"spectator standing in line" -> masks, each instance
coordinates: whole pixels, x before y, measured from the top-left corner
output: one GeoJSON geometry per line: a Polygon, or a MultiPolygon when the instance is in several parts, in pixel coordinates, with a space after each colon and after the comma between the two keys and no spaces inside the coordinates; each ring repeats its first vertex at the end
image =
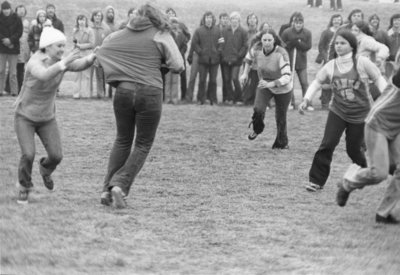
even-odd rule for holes
{"type": "MultiPolygon", "coordinates": [[[[229,14],[225,12],[223,12],[219,14],[219,21],[217,26],[219,30],[220,34],[220,38],[223,37],[223,30],[229,26],[230,22],[229,18],[229,14]]],[[[227,88],[225,83],[225,77],[223,73],[222,63],[220,63],[220,67],[222,83],[221,85],[222,87],[222,100],[223,104],[228,102],[228,97],[227,88]]],[[[221,39],[218,45],[218,49],[220,57],[220,60],[222,60],[222,53],[223,43],[224,45],[223,39],[221,39]]]]}
{"type": "Polygon", "coordinates": [[[22,22],[18,15],[12,11],[10,3],[8,1],[4,1],[1,5],[0,20],[0,92],[2,95],[5,88],[6,82],[6,69],[7,63],[9,68],[10,90],[11,95],[16,96],[18,93],[17,68],[18,56],[20,52],[20,38],[23,33],[23,27],[22,22]]]}
{"type": "MultiPolygon", "coordinates": [[[[339,29],[339,30],[344,29],[351,30],[352,24],[357,23],[355,22],[364,20],[364,16],[363,12],[359,9],[353,9],[349,14],[346,21],[339,29]]],[[[334,42],[336,37],[334,36],[331,41],[329,45],[328,56],[328,60],[330,60],[334,58],[335,53],[334,42]]]]}
{"type": "MultiPolygon", "coordinates": [[[[95,48],[102,45],[104,39],[109,33],[110,35],[110,30],[103,20],[103,14],[101,10],[95,10],[92,12],[91,21],[92,23],[90,27],[94,30],[95,38],[94,46],[95,48]]],[[[96,80],[97,94],[97,98],[101,98],[105,96],[105,87],[104,72],[102,68],[99,64],[95,63],[91,68],[90,81],[90,96],[94,96],[93,95],[94,86],[93,88],[94,77],[96,80]]]]}
{"type": "Polygon", "coordinates": [[[251,62],[257,62],[257,71],[260,80],[257,89],[253,117],[252,115],[253,133],[248,136],[248,140],[253,140],[264,130],[264,118],[267,105],[271,98],[275,98],[276,108],[275,116],[277,131],[276,139],[272,146],[273,149],[288,149],[287,124],[286,120],[288,108],[291,98],[291,91],[292,87],[290,64],[288,53],[281,45],[280,39],[273,30],[268,29],[262,31],[255,36],[252,43],[252,47],[247,54],[244,72],[240,78],[241,82],[244,82],[248,76],[251,62]]]}
{"type": "Polygon", "coordinates": [[[113,6],[110,5],[106,7],[105,10],[104,15],[105,13],[105,22],[108,27],[111,33],[112,32],[117,31],[118,29],[117,25],[115,21],[116,13],[115,15],[115,10],[113,6]]]}
{"type": "Polygon", "coordinates": [[[181,37],[183,33],[183,37],[178,39],[180,40],[184,37],[183,42],[185,43],[180,46],[178,45],[179,48],[183,56],[183,57],[185,64],[185,70],[180,73],[180,84],[181,96],[181,100],[185,100],[187,91],[187,77],[186,64],[185,55],[187,51],[188,46],[187,45],[191,38],[191,35],[186,25],[178,18],[176,13],[174,9],[170,8],[168,8],[166,12],[169,17],[173,17],[177,18],[178,24],[175,29],[177,29],[180,34],[181,37]]]}
{"type": "Polygon", "coordinates": [[[154,142],[162,111],[162,80],[160,71],[163,59],[168,69],[177,72],[183,71],[184,66],[183,59],[170,33],[170,24],[164,13],[147,4],[137,9],[137,14],[123,30],[110,34],[96,54],[99,61],[102,65],[108,82],[118,83],[113,102],[117,131],[117,135],[110,155],[101,198],[101,203],[108,206],[113,203],[116,208],[125,208],[127,205],[125,200],[136,177],[142,168],[154,142]]]}
{"type": "MultiPolygon", "coordinates": [[[[169,71],[165,76],[165,100],[170,104],[177,104],[179,100],[179,90],[180,84],[179,79],[180,75],[175,72],[169,71]]],[[[171,33],[173,36],[174,40],[178,47],[178,48],[184,60],[184,55],[187,50],[187,37],[183,33],[179,25],[178,18],[174,17],[169,17],[171,25],[171,33]]]]}
{"type": "Polygon", "coordinates": [[[334,10],[341,11],[343,10],[342,1],[343,0],[330,0],[330,10],[334,10]]]}
{"type": "Polygon", "coordinates": [[[64,33],[64,27],[63,23],[56,15],[56,8],[54,4],[48,4],[46,7],[46,14],[47,18],[51,21],[53,27],[59,30],[64,33]]]}
{"type": "MultiPolygon", "coordinates": [[[[116,12],[113,6],[110,5],[105,8],[105,13],[104,11],[105,17],[105,22],[107,25],[110,31],[110,33],[118,30],[118,28],[116,22],[115,23],[116,12]]],[[[108,87],[108,97],[111,98],[112,98],[113,90],[113,88],[110,84],[108,87]]]]}
{"type": "Polygon", "coordinates": [[[242,104],[243,101],[242,96],[242,90],[239,78],[240,69],[248,48],[248,39],[247,32],[241,25],[240,13],[235,11],[230,14],[230,26],[229,26],[223,30],[223,37],[222,60],[221,59],[222,67],[222,74],[224,74],[224,78],[226,89],[228,96],[228,100],[233,102],[233,104],[242,104]]]}
{"type": "Polygon", "coordinates": [[[388,84],[381,74],[377,66],[364,56],[357,57],[357,51],[358,43],[356,37],[348,30],[340,30],[336,33],[335,42],[335,49],[336,53],[335,58],[331,60],[320,69],[299,106],[299,112],[303,114],[313,97],[320,88],[322,84],[327,82],[331,83],[333,91],[333,98],[330,105],[324,135],[321,143],[317,151],[314,156],[309,174],[309,182],[306,186],[306,191],[315,192],[323,188],[329,176],[332,158],[335,148],[339,143],[343,132],[346,132],[346,151],[352,162],[357,164],[362,167],[366,167],[366,160],[363,151],[360,149],[364,139],[363,128],[364,130],[364,121],[369,111],[372,104],[368,90],[369,80],[373,81],[382,92],[388,84]]]}
{"type": "Polygon", "coordinates": [[[293,25],[293,19],[297,14],[297,12],[294,12],[290,17],[289,22],[284,24],[280,27],[279,33],[279,37],[282,37],[282,33],[287,29],[292,27],[293,25]]]}
{"type": "MultiPolygon", "coordinates": [[[[308,88],[307,65],[307,52],[311,49],[312,45],[312,35],[310,31],[304,27],[304,17],[299,11],[293,18],[293,26],[287,29],[283,32],[281,37],[283,41],[286,45],[286,49],[289,54],[291,62],[292,67],[295,62],[295,66],[294,70],[298,77],[301,86],[303,98],[308,88]],[[296,57],[295,61],[293,59],[295,50],[296,50],[296,57]]],[[[292,91],[292,107],[296,108],[295,101],[294,91],[292,91]]],[[[311,104],[307,106],[307,110],[311,111],[315,110],[314,109],[311,104]]]]}
{"type": "MultiPolygon", "coordinates": [[[[358,21],[352,25],[351,29],[352,33],[356,36],[358,43],[358,50],[357,54],[364,56],[368,58],[377,65],[381,72],[384,74],[385,68],[385,61],[389,56],[389,51],[388,47],[381,43],[376,41],[373,37],[369,25],[364,21],[358,21]]],[[[381,93],[377,86],[372,83],[372,80],[369,86],[369,90],[372,96],[373,100],[375,100],[379,97],[381,93]]]]}
{"type": "MultiPolygon", "coordinates": [[[[316,59],[316,63],[324,65],[328,62],[328,53],[329,45],[334,35],[343,23],[343,17],[339,14],[333,14],[331,18],[327,27],[321,34],[318,46],[319,53],[316,59]]],[[[332,91],[331,87],[329,83],[322,84],[320,101],[321,99],[321,106],[323,110],[328,110],[328,106],[332,96],[332,91]]]]}
{"type": "Polygon", "coordinates": [[[389,48],[390,46],[390,40],[388,35],[387,32],[381,29],[379,29],[380,25],[380,20],[379,16],[375,13],[376,14],[371,15],[368,20],[369,26],[372,33],[373,38],[378,42],[379,42],[385,45],[389,48]]]}
{"type": "MultiPolygon", "coordinates": [[[[73,34],[72,37],[74,44],[75,48],[79,49],[80,58],[88,55],[94,50],[95,39],[93,29],[89,28],[88,19],[85,15],[82,14],[77,16],[73,34]]],[[[89,93],[90,91],[90,67],[88,69],[77,72],[76,75],[75,84],[77,85],[74,93],[73,98],[90,97],[89,93]]]]}
{"type": "Polygon", "coordinates": [[[20,5],[16,7],[15,11],[17,15],[18,15],[22,22],[23,30],[22,36],[20,38],[20,54],[18,55],[17,68],[18,93],[18,95],[20,91],[23,83],[25,70],[25,65],[28,61],[30,57],[30,50],[28,42],[28,36],[30,27],[30,23],[29,22],[26,18],[27,10],[26,12],[26,8],[24,5],[20,5]]]}
{"type": "Polygon", "coordinates": [[[214,15],[211,11],[207,11],[203,16],[201,22],[200,27],[195,30],[192,41],[192,47],[198,56],[199,79],[197,99],[199,104],[203,105],[208,97],[211,105],[217,102],[217,96],[216,92],[217,86],[217,78],[219,62],[218,41],[220,38],[220,33],[218,28],[215,24],[216,20],[214,15]],[[206,91],[206,85],[207,75],[209,76],[208,85],[206,91]]]}
{"type": "MultiPolygon", "coordinates": [[[[322,8],[322,0],[316,0],[315,3],[315,7],[320,8],[322,8]]],[[[307,7],[314,7],[314,0],[307,0],[307,7]]]]}
{"type": "Polygon", "coordinates": [[[383,198],[377,210],[375,221],[379,223],[396,224],[400,223],[400,71],[398,68],[400,64],[400,51],[397,62],[397,72],[391,78],[391,82],[371,110],[366,120],[365,131],[365,137],[368,166],[363,168],[355,164],[350,165],[343,178],[338,184],[338,188],[336,199],[338,205],[342,207],[346,205],[350,193],[356,189],[361,189],[369,185],[374,185],[386,180],[388,184],[383,198]],[[389,171],[391,166],[395,168],[393,176],[389,176],[389,171]]]}
{"type": "Polygon", "coordinates": [[[198,56],[193,47],[191,42],[190,48],[188,54],[187,61],[190,66],[190,71],[189,78],[188,87],[185,98],[185,102],[188,103],[192,103],[194,94],[194,89],[197,76],[199,72],[198,67],[198,56]]]}
{"type": "Polygon", "coordinates": [[[28,35],[28,41],[29,47],[31,52],[34,53],[39,49],[39,44],[41,35],[43,28],[52,26],[50,20],[46,18],[46,13],[45,11],[40,9],[36,13],[36,19],[35,19],[31,22],[31,26],[30,31],[28,35]]]}
{"type": "Polygon", "coordinates": [[[56,119],[55,111],[56,107],[55,105],[56,93],[59,86],[66,71],[78,71],[89,67],[94,62],[95,54],[79,59],[79,53],[76,49],[70,52],[67,56],[63,57],[66,41],[65,35],[60,31],[54,28],[45,28],[42,33],[39,45],[39,50],[30,59],[27,64],[24,84],[18,97],[15,103],[15,129],[20,147],[21,151],[21,156],[18,169],[18,187],[19,191],[17,202],[21,204],[27,204],[29,195],[33,187],[32,178],[31,178],[33,162],[36,154],[35,145],[35,134],[37,134],[44,146],[48,156],[39,159],[39,169],[45,186],[49,191],[54,191],[54,182],[51,175],[62,160],[62,151],[60,134],[56,119]]]}
{"type": "MultiPolygon", "coordinates": [[[[244,105],[254,105],[255,96],[257,85],[254,80],[258,80],[257,73],[256,62],[253,62],[250,70],[248,75],[248,81],[245,82],[243,86],[243,101],[244,105]]],[[[248,46],[250,47],[251,42],[257,33],[258,31],[258,18],[254,13],[250,13],[247,17],[246,22],[247,22],[248,30],[248,46]]]]}
{"type": "Polygon", "coordinates": [[[119,28],[120,30],[125,28],[129,22],[135,15],[135,8],[130,8],[127,13],[127,19],[125,21],[120,24],[119,28]]]}
{"type": "Polygon", "coordinates": [[[388,34],[390,42],[389,51],[390,49],[390,54],[388,60],[390,61],[394,61],[395,59],[396,54],[400,49],[400,13],[398,13],[393,15],[390,19],[390,23],[387,34],[388,34]]]}

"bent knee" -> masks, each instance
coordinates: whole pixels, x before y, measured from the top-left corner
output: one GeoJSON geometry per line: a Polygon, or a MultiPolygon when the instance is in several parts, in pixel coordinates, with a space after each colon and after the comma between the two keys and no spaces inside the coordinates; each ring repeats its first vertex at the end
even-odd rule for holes
{"type": "Polygon", "coordinates": [[[370,170],[370,177],[373,181],[378,183],[384,180],[388,177],[388,171],[383,170],[385,169],[380,169],[376,167],[371,167],[370,170]]]}

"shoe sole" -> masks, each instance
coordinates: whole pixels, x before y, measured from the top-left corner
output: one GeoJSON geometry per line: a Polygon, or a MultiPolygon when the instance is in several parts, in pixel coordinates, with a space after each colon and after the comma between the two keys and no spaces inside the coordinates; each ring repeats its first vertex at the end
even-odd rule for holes
{"type": "Polygon", "coordinates": [[[17,200],[17,203],[23,205],[29,204],[28,203],[28,201],[23,201],[17,200]]]}
{"type": "Polygon", "coordinates": [[[115,188],[114,187],[111,191],[112,197],[114,204],[115,207],[119,209],[126,208],[126,202],[124,201],[124,197],[121,190],[119,189],[115,190],[115,188]]]}

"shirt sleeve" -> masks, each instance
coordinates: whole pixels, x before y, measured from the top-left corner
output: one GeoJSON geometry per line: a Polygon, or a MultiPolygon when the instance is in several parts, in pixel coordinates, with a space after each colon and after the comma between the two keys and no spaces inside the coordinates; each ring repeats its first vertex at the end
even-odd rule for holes
{"type": "Polygon", "coordinates": [[[333,74],[333,70],[334,60],[331,60],[320,69],[317,74],[315,79],[314,80],[308,88],[304,98],[310,101],[321,88],[323,83],[324,83],[331,78],[329,77],[333,74]]]}
{"type": "Polygon", "coordinates": [[[184,70],[184,63],[183,58],[171,34],[167,32],[162,32],[160,31],[155,34],[154,39],[156,43],[158,48],[165,59],[165,63],[170,70],[175,73],[179,73],[184,70]]]}

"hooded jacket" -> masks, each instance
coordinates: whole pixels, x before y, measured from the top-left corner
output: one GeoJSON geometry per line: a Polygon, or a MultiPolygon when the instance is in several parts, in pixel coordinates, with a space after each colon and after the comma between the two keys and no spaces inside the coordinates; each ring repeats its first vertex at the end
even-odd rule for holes
{"type": "Polygon", "coordinates": [[[163,62],[172,71],[178,73],[184,70],[184,65],[182,56],[173,38],[170,33],[166,31],[162,32],[155,28],[147,17],[137,17],[131,20],[126,28],[112,33],[104,40],[102,45],[96,53],[97,58],[103,68],[105,74],[106,82],[110,83],[129,82],[134,82],[155,87],[162,89],[162,81],[160,69],[163,62]]]}
{"type": "Polygon", "coordinates": [[[20,54],[20,44],[19,40],[22,35],[23,31],[23,27],[21,19],[17,15],[17,14],[12,12],[9,16],[6,16],[0,11],[0,53],[5,54],[20,54]],[[12,44],[9,46],[4,45],[1,41],[4,38],[9,38],[12,44]]]}

